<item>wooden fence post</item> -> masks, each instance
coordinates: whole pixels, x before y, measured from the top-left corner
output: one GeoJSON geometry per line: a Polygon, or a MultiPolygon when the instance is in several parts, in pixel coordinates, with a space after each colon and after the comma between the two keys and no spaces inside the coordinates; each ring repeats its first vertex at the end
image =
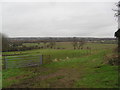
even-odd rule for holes
{"type": "Polygon", "coordinates": [[[6,60],[5,56],[2,56],[3,60],[3,69],[6,69],[7,65],[6,67],[6,60]]]}
{"type": "Polygon", "coordinates": [[[49,54],[49,63],[51,63],[51,56],[49,54]]]}
{"type": "Polygon", "coordinates": [[[40,65],[43,64],[43,55],[40,55],[40,65]]]}

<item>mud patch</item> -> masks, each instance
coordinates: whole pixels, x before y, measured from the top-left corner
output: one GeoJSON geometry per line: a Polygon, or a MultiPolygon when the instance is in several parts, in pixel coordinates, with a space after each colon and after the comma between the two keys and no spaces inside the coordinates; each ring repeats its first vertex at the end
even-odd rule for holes
{"type": "Polygon", "coordinates": [[[26,74],[27,75],[23,75],[11,77],[7,79],[7,81],[16,80],[16,79],[20,79],[30,76],[26,74]]]}
{"type": "Polygon", "coordinates": [[[68,88],[73,88],[74,86],[75,81],[79,78],[81,77],[82,73],[80,72],[80,68],[62,68],[64,69],[59,69],[59,70],[53,73],[51,73],[47,75],[38,75],[32,78],[27,79],[20,83],[15,85],[15,84],[10,87],[15,88],[21,88],[19,87],[25,88],[29,87],[30,88],[46,88],[44,87],[53,88],[66,88],[70,87],[68,88]]]}

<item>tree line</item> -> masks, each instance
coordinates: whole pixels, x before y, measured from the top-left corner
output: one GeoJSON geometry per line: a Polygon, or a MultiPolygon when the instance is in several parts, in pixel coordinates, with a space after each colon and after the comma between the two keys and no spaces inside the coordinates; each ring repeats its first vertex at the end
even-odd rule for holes
{"type": "MultiPolygon", "coordinates": [[[[2,50],[3,52],[10,51],[22,51],[36,49],[49,49],[47,48],[54,49],[66,49],[64,48],[56,47],[56,41],[51,38],[49,40],[43,41],[38,41],[33,43],[37,43],[37,45],[31,46],[26,46],[25,44],[25,40],[24,42],[15,40],[14,41],[10,40],[7,36],[2,34],[1,32],[0,35],[2,38],[2,50]],[[41,44],[42,42],[42,46],[41,44]]],[[[86,43],[84,42],[86,41],[82,40],[77,39],[79,38],[73,37],[73,39],[72,43],[71,43],[74,49],[83,49],[83,45],[86,43]]]]}

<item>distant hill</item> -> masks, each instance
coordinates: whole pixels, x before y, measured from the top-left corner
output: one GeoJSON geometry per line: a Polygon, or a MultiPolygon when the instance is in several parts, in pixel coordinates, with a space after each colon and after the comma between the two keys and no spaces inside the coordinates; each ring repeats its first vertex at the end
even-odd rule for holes
{"type": "MultiPolygon", "coordinates": [[[[20,41],[25,43],[29,43],[42,42],[48,42],[52,41],[61,42],[72,42],[74,39],[74,37],[21,37],[19,38],[9,38],[10,41],[20,41]]],[[[93,38],[85,37],[87,38],[80,37],[76,37],[75,36],[76,40],[81,41],[79,40],[83,40],[87,42],[93,42],[106,43],[116,43],[117,42],[116,38],[93,38]]]]}

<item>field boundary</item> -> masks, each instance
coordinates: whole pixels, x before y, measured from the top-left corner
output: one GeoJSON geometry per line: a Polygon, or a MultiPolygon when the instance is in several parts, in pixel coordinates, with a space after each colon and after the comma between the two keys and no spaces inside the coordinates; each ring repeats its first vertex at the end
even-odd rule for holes
{"type": "Polygon", "coordinates": [[[2,56],[2,63],[3,69],[16,68],[26,67],[35,66],[39,66],[46,63],[50,63],[51,62],[50,57],[50,55],[23,55],[21,56],[2,56]]]}

